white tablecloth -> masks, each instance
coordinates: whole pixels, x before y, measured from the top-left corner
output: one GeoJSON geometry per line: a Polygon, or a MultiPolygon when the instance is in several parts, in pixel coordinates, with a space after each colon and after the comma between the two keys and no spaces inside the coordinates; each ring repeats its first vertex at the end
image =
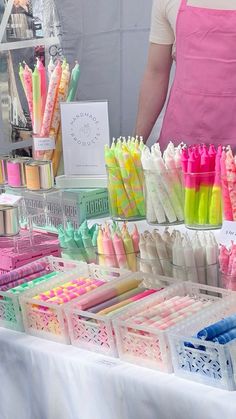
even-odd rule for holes
{"type": "Polygon", "coordinates": [[[219,419],[236,419],[236,393],[220,390],[177,378],[177,377],[125,363],[115,359],[80,350],[71,346],[66,346],[4,329],[0,329],[0,419],[219,419]]]}

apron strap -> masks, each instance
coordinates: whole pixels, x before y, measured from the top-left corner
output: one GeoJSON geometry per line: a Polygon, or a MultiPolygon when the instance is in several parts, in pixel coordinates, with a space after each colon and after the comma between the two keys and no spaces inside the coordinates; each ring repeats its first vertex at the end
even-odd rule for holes
{"type": "Polygon", "coordinates": [[[188,4],[188,0],[181,0],[180,10],[181,10],[185,9],[188,5],[187,2],[188,4]]]}

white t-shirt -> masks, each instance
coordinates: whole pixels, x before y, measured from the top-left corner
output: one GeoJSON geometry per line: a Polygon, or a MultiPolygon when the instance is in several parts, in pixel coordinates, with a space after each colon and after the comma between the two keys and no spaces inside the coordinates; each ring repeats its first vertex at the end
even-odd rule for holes
{"type": "MultiPolygon", "coordinates": [[[[151,21],[150,42],[160,44],[167,44],[167,45],[175,43],[175,36],[176,22],[177,14],[182,0],[153,0],[152,16],[151,21]]],[[[192,6],[215,9],[232,10],[236,10],[236,0],[188,0],[188,4],[192,6]]]]}

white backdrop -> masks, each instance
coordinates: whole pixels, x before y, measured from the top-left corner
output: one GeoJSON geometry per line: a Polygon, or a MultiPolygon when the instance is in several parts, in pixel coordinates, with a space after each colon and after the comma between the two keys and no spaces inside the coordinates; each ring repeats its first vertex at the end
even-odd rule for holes
{"type": "MultiPolygon", "coordinates": [[[[77,58],[81,65],[81,76],[79,84],[78,99],[88,100],[108,99],[109,103],[110,129],[111,136],[128,135],[132,134],[135,122],[140,82],[143,74],[147,56],[152,0],[64,0],[62,8],[62,0],[56,0],[63,31],[63,45],[64,53],[70,63],[77,58]]],[[[151,142],[156,140],[160,125],[160,119],[151,136],[151,142]]]]}

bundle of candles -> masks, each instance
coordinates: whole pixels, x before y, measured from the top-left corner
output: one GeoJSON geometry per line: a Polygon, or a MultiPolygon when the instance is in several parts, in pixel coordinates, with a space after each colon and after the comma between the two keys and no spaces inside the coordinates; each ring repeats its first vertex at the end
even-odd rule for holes
{"type": "Polygon", "coordinates": [[[230,147],[229,146],[227,150],[223,150],[221,158],[221,165],[222,187],[223,209],[224,215],[224,219],[230,221],[236,221],[236,156],[234,156],[230,147]]]}
{"type": "Polygon", "coordinates": [[[116,267],[124,269],[128,269],[134,272],[137,270],[137,255],[139,252],[139,239],[140,237],[136,224],[131,234],[128,229],[127,223],[123,223],[121,229],[117,223],[113,222],[110,226],[107,222],[104,227],[99,226],[97,240],[97,248],[99,260],[99,264],[110,267],[116,267]]]}
{"type": "Polygon", "coordinates": [[[158,224],[170,224],[183,222],[184,218],[184,209],[183,205],[184,199],[182,191],[181,166],[181,146],[175,148],[171,141],[162,155],[159,144],[152,145],[151,152],[147,146],[143,147],[141,159],[145,177],[146,203],[146,218],[149,223],[158,224]]]}
{"type": "Polygon", "coordinates": [[[61,65],[59,60],[55,66],[51,58],[48,68],[48,89],[46,78],[46,69],[41,61],[38,59],[33,72],[26,63],[19,65],[19,76],[27,99],[34,135],[45,138],[50,137],[54,138],[56,142],[56,150],[35,151],[35,158],[39,160],[52,160],[53,163],[54,175],[56,174],[60,160],[62,143],[61,142],[60,104],[60,102],[67,101],[69,102],[75,99],[80,73],[80,68],[77,61],[70,75],[69,63],[68,65],[65,59],[61,65]]]}
{"type": "Polygon", "coordinates": [[[185,225],[194,228],[198,228],[198,226],[210,228],[219,228],[222,223],[221,187],[221,164],[222,148],[220,145],[216,151],[214,145],[206,146],[205,144],[182,148],[181,162],[184,176],[185,198],[185,205],[184,209],[185,215],[185,225]]]}
{"type": "MultiPolygon", "coordinates": [[[[236,339],[236,314],[226,317],[219,321],[206,327],[198,332],[196,336],[199,340],[201,338],[203,345],[205,341],[215,342],[223,345],[236,339]]],[[[204,346],[193,345],[192,343],[186,342],[185,344],[186,346],[195,347],[195,349],[199,349],[203,350],[204,346]]]]}
{"type": "Polygon", "coordinates": [[[48,263],[41,261],[36,261],[26,265],[18,268],[4,274],[0,275],[0,291],[7,291],[8,289],[16,287],[25,283],[27,283],[37,278],[43,277],[45,275],[51,273],[48,268],[48,263]]]}
{"type": "Polygon", "coordinates": [[[111,283],[107,286],[97,291],[96,294],[86,296],[75,303],[74,307],[79,309],[84,310],[101,315],[108,316],[112,316],[116,314],[126,306],[134,302],[142,299],[158,291],[158,289],[147,289],[140,286],[140,281],[136,279],[125,279],[115,283],[111,283]]]}
{"type": "Polygon", "coordinates": [[[223,245],[220,246],[219,263],[221,275],[222,282],[222,286],[229,289],[236,290],[236,244],[232,243],[230,249],[223,245]]]}
{"type": "Polygon", "coordinates": [[[170,234],[167,228],[162,235],[156,229],[152,233],[147,231],[141,235],[139,244],[140,252],[140,271],[168,276],[172,276],[178,280],[195,282],[207,285],[218,286],[218,245],[212,232],[196,232],[191,238],[186,234],[181,234],[178,230],[173,230],[171,234],[170,234]]]}
{"type": "Polygon", "coordinates": [[[98,225],[94,224],[91,228],[88,228],[87,220],[86,222],[82,223],[79,229],[74,229],[74,228],[71,222],[67,222],[67,228],[64,229],[61,225],[58,228],[58,236],[60,244],[62,251],[62,256],[68,258],[87,262],[88,263],[96,263],[96,254],[98,231],[98,225]]]}
{"type": "MultiPolygon", "coordinates": [[[[150,308],[142,310],[142,306],[139,313],[130,317],[131,323],[140,326],[151,326],[152,328],[156,328],[160,330],[165,330],[172,326],[173,326],[184,319],[189,317],[205,308],[211,304],[211,301],[197,300],[189,296],[176,296],[158,304],[155,300],[150,308]]],[[[148,336],[148,332],[139,329],[137,333],[148,336]]]]}
{"type": "MultiPolygon", "coordinates": [[[[37,276],[36,279],[32,279],[31,281],[23,283],[19,285],[14,287],[7,290],[7,293],[11,293],[15,295],[18,295],[26,291],[31,289],[36,286],[58,275],[58,272],[55,271],[41,276],[37,276]]],[[[40,273],[37,274],[40,275],[40,273]]]]}
{"type": "Polygon", "coordinates": [[[145,214],[145,207],[143,189],[143,174],[141,160],[141,150],[143,146],[142,139],[128,137],[128,139],[124,138],[113,139],[112,147],[106,146],[105,149],[105,160],[108,176],[108,189],[109,197],[110,213],[113,218],[125,219],[134,218],[144,218],[145,214]]]}
{"type": "MultiPolygon", "coordinates": [[[[78,278],[61,284],[55,287],[50,290],[43,292],[33,297],[34,300],[41,302],[45,302],[53,304],[58,305],[64,304],[69,302],[76,298],[88,293],[106,283],[101,280],[83,277],[78,278]]],[[[39,309],[43,309],[47,310],[49,309],[40,305],[34,305],[34,308],[39,309]]]]}

